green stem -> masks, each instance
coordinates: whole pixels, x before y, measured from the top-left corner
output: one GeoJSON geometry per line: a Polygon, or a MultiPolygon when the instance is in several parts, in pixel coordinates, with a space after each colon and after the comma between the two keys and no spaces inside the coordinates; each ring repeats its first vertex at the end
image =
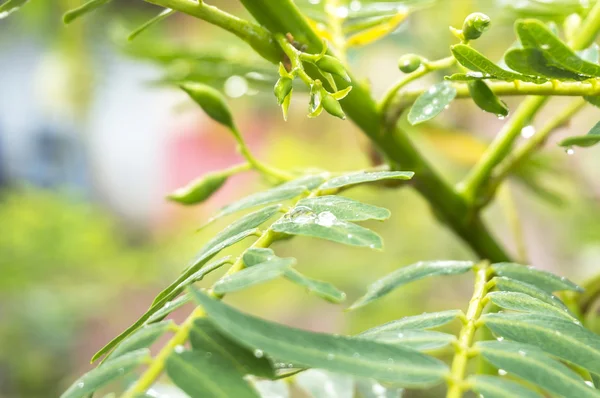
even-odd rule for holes
{"type": "Polygon", "coordinates": [[[490,190],[485,194],[489,197],[493,197],[495,192],[498,187],[507,176],[532,156],[538,148],[540,148],[554,131],[564,125],[588,103],[583,99],[579,99],[574,100],[557,115],[549,121],[521,146],[511,153],[503,162],[499,164],[493,176],[493,180],[490,184],[490,190]]]}
{"type": "Polygon", "coordinates": [[[224,29],[237,36],[249,44],[259,55],[272,62],[276,63],[280,61],[281,57],[281,52],[275,42],[270,32],[258,24],[247,21],[225,12],[216,7],[205,4],[201,1],[187,0],[143,0],[149,3],[168,8],[199,18],[224,29]]]}
{"type": "Polygon", "coordinates": [[[594,42],[597,32],[600,31],[600,2],[597,2],[587,15],[583,23],[578,30],[578,32],[568,43],[571,48],[575,50],[581,50],[587,48],[594,42]]]}
{"type": "Polygon", "coordinates": [[[463,197],[471,204],[477,206],[478,197],[484,184],[487,182],[495,167],[511,152],[514,142],[520,134],[522,128],[528,124],[533,116],[546,102],[547,98],[538,96],[534,97],[527,97],[519,106],[511,118],[503,127],[495,139],[482,156],[478,163],[472,168],[465,180],[458,185],[458,189],[462,192],[463,197]]]}
{"type": "Polygon", "coordinates": [[[388,112],[394,101],[399,91],[409,83],[422,77],[434,71],[448,68],[455,64],[456,60],[451,56],[449,57],[434,61],[424,61],[418,69],[404,76],[395,83],[384,95],[379,104],[380,112],[386,118],[386,122],[389,126],[395,124],[395,120],[388,118],[388,112]]]}
{"type": "MultiPolygon", "coordinates": [[[[600,95],[600,83],[598,79],[591,79],[587,81],[579,82],[556,81],[539,84],[519,81],[511,82],[488,81],[487,84],[494,93],[499,96],[517,96],[530,95],[553,96],[595,96],[600,95]]],[[[403,107],[413,103],[426,89],[415,89],[413,90],[405,90],[399,97],[397,102],[403,107]]],[[[470,98],[470,94],[466,83],[451,83],[457,92],[456,98],[470,98]]]]}
{"type": "Polygon", "coordinates": [[[471,356],[472,346],[476,332],[478,328],[478,321],[481,315],[485,305],[484,300],[488,290],[488,281],[490,274],[488,271],[488,264],[485,261],[476,267],[475,274],[475,282],[473,295],[470,301],[466,316],[465,323],[460,332],[456,346],[456,353],[452,361],[450,377],[448,381],[449,386],[446,398],[461,398],[463,393],[467,387],[466,385],[465,378],[468,361],[471,356]]]}
{"type": "Polygon", "coordinates": [[[296,177],[295,176],[287,172],[278,169],[264,163],[257,159],[250,151],[237,128],[234,128],[231,130],[238,143],[238,149],[241,155],[245,158],[252,168],[261,173],[267,176],[273,177],[280,181],[288,181],[296,177]]]}

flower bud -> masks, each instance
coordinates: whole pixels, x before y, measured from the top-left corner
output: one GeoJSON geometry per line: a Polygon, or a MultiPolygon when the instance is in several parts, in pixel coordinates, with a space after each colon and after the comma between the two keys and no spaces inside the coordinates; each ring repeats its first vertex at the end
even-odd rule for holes
{"type": "Polygon", "coordinates": [[[215,173],[210,173],[196,180],[192,181],[186,186],[178,189],[166,197],[170,200],[182,204],[189,205],[200,203],[204,201],[214,194],[227,180],[229,175],[221,172],[213,172],[215,173]]]}
{"type": "Polygon", "coordinates": [[[218,122],[233,130],[235,130],[232,114],[223,95],[217,90],[204,84],[193,82],[188,82],[180,84],[180,86],[206,113],[209,117],[218,122]]]}
{"type": "Polygon", "coordinates": [[[472,13],[466,17],[463,25],[462,32],[465,40],[474,40],[480,37],[490,26],[491,21],[489,17],[482,13],[472,13]]]}
{"type": "Polygon", "coordinates": [[[278,104],[281,105],[292,90],[293,86],[293,80],[287,77],[281,77],[277,82],[274,87],[274,93],[277,99],[278,104]]]}
{"type": "Polygon", "coordinates": [[[317,67],[323,71],[328,72],[341,77],[347,81],[350,81],[350,78],[345,68],[341,62],[337,58],[327,55],[322,56],[316,63],[317,67]]]}
{"type": "Polygon", "coordinates": [[[346,116],[342,109],[342,108],[338,101],[329,93],[325,93],[322,99],[322,104],[324,109],[330,114],[343,120],[345,120],[346,116]]]}
{"type": "Polygon", "coordinates": [[[400,70],[404,73],[409,73],[413,72],[418,69],[421,65],[422,61],[420,57],[414,54],[408,54],[401,56],[398,62],[398,66],[400,70]]]}

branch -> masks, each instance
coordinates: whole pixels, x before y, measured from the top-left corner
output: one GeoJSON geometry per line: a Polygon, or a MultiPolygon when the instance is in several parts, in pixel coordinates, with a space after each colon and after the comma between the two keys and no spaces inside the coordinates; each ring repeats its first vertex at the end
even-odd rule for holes
{"type": "MultiPolygon", "coordinates": [[[[508,260],[508,256],[491,235],[481,221],[447,182],[443,180],[418,151],[403,131],[395,128],[387,128],[381,124],[381,115],[377,105],[366,88],[351,76],[352,90],[346,98],[340,101],[345,112],[356,124],[388,158],[391,167],[396,170],[410,170],[415,172],[417,177],[413,181],[413,185],[430,204],[435,215],[467,243],[477,255],[495,262],[508,260]]],[[[318,53],[322,48],[321,40],[312,29],[295,5],[289,0],[240,0],[257,21],[274,34],[284,34],[291,33],[295,40],[307,46],[307,52],[318,53]]],[[[342,88],[348,87],[348,83],[336,76],[336,84],[342,88]]]]}
{"type": "Polygon", "coordinates": [[[202,0],[197,1],[191,0],[143,0],[149,3],[181,12],[198,18],[220,27],[232,33],[247,43],[260,55],[271,62],[278,63],[281,59],[282,54],[273,37],[268,31],[258,24],[247,21],[225,12],[216,7],[205,4],[202,0]]]}
{"type": "MultiPolygon", "coordinates": [[[[497,96],[515,96],[532,95],[555,96],[595,96],[600,95],[600,86],[598,79],[592,79],[582,82],[567,82],[555,81],[539,84],[519,81],[509,82],[487,81],[489,87],[497,96]]],[[[403,108],[412,103],[427,89],[417,89],[413,90],[406,90],[398,97],[398,103],[402,104],[403,108]]],[[[452,86],[456,89],[457,93],[456,98],[470,98],[470,94],[466,83],[453,83],[452,86]]]]}

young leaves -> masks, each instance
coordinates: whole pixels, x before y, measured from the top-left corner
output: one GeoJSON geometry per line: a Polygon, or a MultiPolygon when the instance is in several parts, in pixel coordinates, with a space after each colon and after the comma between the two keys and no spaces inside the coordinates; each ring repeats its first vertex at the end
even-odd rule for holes
{"type": "Polygon", "coordinates": [[[494,277],[491,281],[495,288],[501,291],[516,292],[523,293],[531,297],[542,301],[563,310],[567,309],[566,305],[557,297],[533,285],[518,280],[505,277],[494,277]]]}
{"type": "Polygon", "coordinates": [[[431,313],[426,313],[419,315],[406,317],[372,328],[361,333],[361,335],[369,335],[373,333],[390,332],[396,332],[402,330],[412,329],[415,330],[436,328],[444,325],[459,317],[463,312],[459,310],[450,310],[446,311],[431,313]]]}
{"type": "Polygon", "coordinates": [[[340,196],[330,195],[326,196],[314,197],[301,199],[296,205],[309,208],[313,213],[329,212],[333,214],[338,220],[349,221],[384,220],[390,217],[390,211],[384,208],[359,202],[355,200],[340,196]]]}
{"type": "Polygon", "coordinates": [[[89,372],[76,381],[62,394],[60,398],[88,398],[89,395],[98,389],[136,369],[140,365],[147,362],[151,359],[150,354],[148,349],[141,349],[123,355],[115,359],[108,361],[89,372]]]}
{"type": "Polygon", "coordinates": [[[543,396],[534,391],[528,389],[522,385],[512,381],[499,377],[483,375],[473,375],[467,379],[467,383],[470,385],[472,390],[484,397],[489,398],[513,398],[517,397],[522,398],[543,398],[543,396]]]}
{"type": "Polygon", "coordinates": [[[566,290],[581,292],[582,288],[578,286],[564,277],[560,277],[548,272],[517,264],[511,263],[497,263],[490,266],[496,275],[503,276],[518,280],[522,282],[528,283],[550,293],[557,291],[566,290]]]}
{"type": "Polygon", "coordinates": [[[149,347],[160,337],[166,333],[175,326],[174,321],[164,321],[157,323],[142,327],[130,336],[122,341],[122,342],[107,358],[107,360],[113,360],[118,357],[130,352],[149,347]]]}
{"type": "Polygon", "coordinates": [[[409,180],[414,176],[414,172],[400,171],[376,171],[374,172],[363,172],[351,173],[329,179],[319,187],[321,191],[344,188],[350,186],[370,182],[374,182],[384,180],[409,180]]]}
{"type": "Polygon", "coordinates": [[[515,80],[527,82],[540,83],[547,81],[546,79],[539,77],[532,77],[508,71],[502,68],[471,47],[463,44],[458,44],[451,47],[452,53],[459,63],[468,69],[478,73],[481,75],[475,75],[476,78],[490,78],[507,81],[515,81],[515,80]]]}
{"type": "Polygon", "coordinates": [[[534,313],[538,313],[553,316],[561,317],[571,321],[577,321],[577,319],[565,308],[558,307],[523,293],[515,292],[492,292],[487,295],[490,301],[498,306],[498,307],[515,311],[534,313]]]}
{"type": "Polygon", "coordinates": [[[241,374],[246,375],[251,374],[260,377],[271,379],[275,377],[275,373],[271,362],[264,356],[257,356],[251,351],[232,340],[224,335],[215,327],[211,321],[205,318],[201,318],[196,320],[190,334],[190,340],[193,351],[206,356],[211,356],[214,352],[229,359],[231,367],[236,368],[241,374]]]}
{"type": "Polygon", "coordinates": [[[478,107],[485,111],[501,117],[506,117],[509,112],[507,105],[502,100],[498,98],[483,80],[472,80],[467,83],[470,95],[473,100],[478,107]]]}
{"type": "MultiPolygon", "coordinates": [[[[346,294],[338,289],[330,283],[309,278],[303,275],[294,269],[288,268],[283,273],[284,277],[293,283],[305,288],[310,292],[328,301],[335,303],[339,303],[346,299],[346,294]]],[[[258,264],[278,259],[272,249],[255,248],[251,248],[244,253],[243,261],[247,267],[253,267],[258,264]]]]}
{"type": "Polygon", "coordinates": [[[243,379],[244,375],[231,365],[230,360],[219,352],[213,352],[210,356],[192,351],[184,351],[179,353],[175,352],[167,358],[165,369],[170,379],[190,397],[224,397],[259,398],[258,393],[243,379]]]}
{"type": "Polygon", "coordinates": [[[319,368],[331,371],[376,379],[413,387],[426,387],[440,383],[449,369],[443,362],[410,349],[367,340],[310,332],[292,328],[267,321],[244,314],[192,288],[192,294],[208,315],[209,319],[224,333],[244,345],[255,350],[255,354],[266,355],[303,366],[319,368]]]}
{"type": "Polygon", "coordinates": [[[536,314],[499,313],[501,314],[487,314],[482,317],[483,323],[496,335],[516,342],[534,345],[549,354],[582,367],[594,373],[600,373],[600,337],[575,322],[551,316],[536,314]]]}
{"type": "Polygon", "coordinates": [[[524,48],[533,48],[537,49],[543,53],[544,57],[552,61],[552,63],[564,69],[580,75],[596,77],[600,77],[600,66],[596,64],[586,61],[581,58],[563,42],[551,32],[549,28],[540,21],[533,19],[526,19],[515,22],[515,29],[524,48]]]}
{"type": "Polygon", "coordinates": [[[385,330],[375,331],[368,333],[358,335],[357,337],[383,342],[390,344],[403,346],[420,351],[426,351],[433,350],[445,347],[456,341],[456,336],[449,334],[435,331],[417,330],[412,330],[408,329],[397,331],[385,330]]]}
{"type": "Polygon", "coordinates": [[[149,20],[140,26],[130,33],[128,37],[128,41],[132,41],[139,35],[154,25],[162,21],[172,15],[176,13],[176,11],[168,8],[165,9],[155,17],[149,20]]]}
{"type": "Polygon", "coordinates": [[[289,268],[296,263],[296,259],[292,258],[279,258],[277,257],[263,262],[230,275],[224,277],[215,283],[213,291],[217,294],[222,294],[245,289],[252,286],[272,280],[280,276],[284,275],[289,268]]]}
{"type": "Polygon", "coordinates": [[[523,344],[519,344],[504,342],[487,341],[477,343],[476,347],[481,353],[484,358],[495,366],[538,386],[552,394],[565,397],[600,397],[600,392],[590,387],[572,370],[558,361],[553,360],[534,347],[523,344]]]}
{"type": "Polygon", "coordinates": [[[576,136],[567,138],[561,141],[558,145],[569,148],[573,146],[586,147],[590,147],[595,145],[600,142],[600,122],[598,122],[592,128],[586,135],[576,136]]]}
{"type": "Polygon", "coordinates": [[[384,246],[381,237],[374,232],[370,230],[352,223],[337,219],[335,215],[328,211],[321,212],[317,214],[307,207],[302,207],[298,206],[293,210],[287,214],[272,225],[272,230],[276,232],[285,233],[291,235],[299,235],[319,238],[354,246],[368,247],[376,249],[380,249],[384,246]]]}
{"type": "Polygon", "coordinates": [[[442,82],[432,86],[418,97],[411,108],[408,116],[408,120],[411,125],[414,125],[422,123],[433,118],[443,111],[452,101],[456,96],[456,89],[446,82],[442,82]]]}
{"type": "Polygon", "coordinates": [[[91,0],[82,5],[65,13],[63,17],[63,21],[65,24],[69,24],[78,18],[103,6],[110,2],[112,0],[91,0]]]}
{"type": "Polygon", "coordinates": [[[363,306],[387,294],[393,290],[408,283],[431,276],[462,274],[472,269],[475,263],[468,261],[430,261],[428,262],[421,262],[400,268],[369,286],[367,293],[353,304],[349,309],[355,309],[363,306]]]}

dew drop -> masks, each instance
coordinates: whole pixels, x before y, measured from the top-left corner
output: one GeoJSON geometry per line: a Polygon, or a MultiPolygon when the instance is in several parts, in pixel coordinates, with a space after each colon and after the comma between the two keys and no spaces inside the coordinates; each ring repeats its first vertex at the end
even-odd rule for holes
{"type": "Polygon", "coordinates": [[[394,359],[392,358],[388,358],[388,363],[393,364],[394,363],[394,359]]]}
{"type": "Polygon", "coordinates": [[[503,337],[499,337],[498,336],[497,341],[501,341],[500,342],[504,340],[504,338],[503,337]]]}
{"type": "Polygon", "coordinates": [[[504,370],[504,369],[500,369],[499,368],[498,373],[500,376],[504,376],[507,375],[507,371],[504,370]]]}
{"type": "Polygon", "coordinates": [[[79,382],[77,385],[78,388],[83,388],[85,386],[84,382],[79,382]]]}
{"type": "Polygon", "coordinates": [[[337,220],[336,216],[332,213],[328,211],[325,211],[318,214],[316,222],[317,224],[325,227],[329,227],[333,226],[336,222],[337,220]]]}
{"type": "Polygon", "coordinates": [[[362,5],[360,1],[356,0],[352,0],[350,3],[349,7],[351,11],[358,11],[361,9],[362,5]]]}
{"type": "Polygon", "coordinates": [[[185,349],[183,345],[177,345],[174,349],[175,352],[179,354],[183,352],[185,349]]]}
{"type": "Polygon", "coordinates": [[[338,18],[344,18],[348,17],[349,12],[347,7],[344,6],[340,6],[337,8],[335,13],[338,18]]]}
{"type": "Polygon", "coordinates": [[[544,50],[548,50],[550,49],[550,45],[546,44],[542,44],[541,47],[544,50]]]}
{"type": "Polygon", "coordinates": [[[589,386],[590,387],[594,388],[594,386],[593,382],[589,381],[585,381],[585,384],[589,386]]]}
{"type": "Polygon", "coordinates": [[[320,4],[320,0],[309,0],[309,3],[315,5],[316,5],[320,4]]]}
{"type": "Polygon", "coordinates": [[[398,339],[399,338],[403,338],[404,336],[405,335],[401,332],[397,334],[398,339]]]}
{"type": "Polygon", "coordinates": [[[380,384],[376,382],[374,382],[372,386],[372,392],[378,397],[385,397],[385,395],[387,391],[385,387],[380,384]]]}
{"type": "Polygon", "coordinates": [[[347,234],[347,238],[350,239],[354,236],[351,234],[347,234]]]}
{"type": "Polygon", "coordinates": [[[253,353],[256,358],[262,358],[264,356],[264,352],[263,351],[259,349],[255,349],[253,353]]]}
{"type": "Polygon", "coordinates": [[[423,114],[428,116],[432,114],[433,112],[433,107],[432,105],[428,105],[423,108],[423,114]]]}
{"type": "Polygon", "coordinates": [[[357,352],[353,353],[353,355],[354,358],[359,358],[360,356],[361,355],[357,352]]]}
{"type": "Polygon", "coordinates": [[[205,355],[206,358],[208,358],[212,357],[212,353],[210,352],[206,352],[205,355]]]}
{"type": "Polygon", "coordinates": [[[335,355],[331,353],[328,353],[327,355],[327,359],[329,360],[333,360],[335,357],[335,355]]]}
{"type": "Polygon", "coordinates": [[[524,127],[523,128],[521,131],[521,135],[522,137],[527,139],[532,137],[535,133],[535,127],[531,126],[533,125],[529,125],[524,127]]]}
{"type": "Polygon", "coordinates": [[[246,79],[240,76],[234,76],[236,75],[230,77],[225,81],[224,86],[224,90],[227,95],[232,98],[238,98],[246,94],[248,90],[248,84],[246,79]]]}
{"type": "Polygon", "coordinates": [[[499,115],[496,115],[499,120],[504,120],[505,118],[505,116],[501,114],[497,114],[499,115]]]}
{"type": "Polygon", "coordinates": [[[519,355],[520,355],[524,357],[528,354],[523,350],[518,350],[519,355]]]}
{"type": "Polygon", "coordinates": [[[566,154],[570,156],[574,154],[575,152],[573,148],[569,147],[565,149],[566,154]]]}

